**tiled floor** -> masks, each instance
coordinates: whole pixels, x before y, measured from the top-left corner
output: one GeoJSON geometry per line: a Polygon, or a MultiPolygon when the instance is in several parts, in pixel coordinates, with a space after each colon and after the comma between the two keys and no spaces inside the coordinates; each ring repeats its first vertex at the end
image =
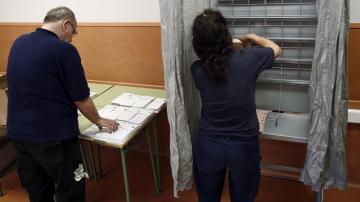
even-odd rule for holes
{"type": "MultiPolygon", "coordinates": [[[[171,173],[169,162],[169,158],[165,157],[161,157],[161,171],[164,189],[160,196],[156,196],[149,158],[147,153],[135,151],[130,151],[128,157],[128,167],[131,198],[131,202],[176,202],[189,202],[196,201],[196,193],[194,188],[188,191],[182,192],[180,194],[180,198],[174,198],[173,195],[171,173]]],[[[106,202],[125,201],[125,194],[121,166],[120,156],[115,149],[101,147],[102,159],[103,177],[98,181],[88,181],[86,189],[87,202],[106,202]]],[[[0,197],[0,202],[24,202],[28,201],[27,194],[21,187],[16,171],[13,171],[3,178],[2,183],[5,194],[3,197],[0,197]]]]}
{"type": "MultiPolygon", "coordinates": [[[[173,196],[171,171],[169,157],[161,157],[161,173],[163,181],[163,192],[158,196],[155,195],[154,184],[151,169],[149,157],[147,153],[138,151],[130,151],[128,154],[128,168],[131,197],[131,202],[196,202],[197,198],[195,188],[180,193],[180,198],[174,198],[173,196]]],[[[87,202],[125,202],[125,194],[121,167],[120,154],[114,149],[106,147],[101,147],[103,176],[99,181],[87,180],[86,194],[87,198],[87,202]]],[[[256,202],[313,202],[313,195],[310,189],[305,187],[301,182],[276,179],[269,177],[262,176],[260,190],[256,202]]],[[[21,187],[16,171],[14,170],[2,179],[2,184],[5,195],[0,198],[0,202],[25,202],[29,201],[26,193],[21,187]]],[[[222,201],[220,202],[230,202],[227,182],[225,182],[222,201]]]]}

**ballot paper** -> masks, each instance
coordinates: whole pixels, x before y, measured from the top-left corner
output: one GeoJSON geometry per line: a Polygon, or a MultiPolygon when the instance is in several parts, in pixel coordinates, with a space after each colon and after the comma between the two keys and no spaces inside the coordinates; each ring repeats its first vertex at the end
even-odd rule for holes
{"type": "Polygon", "coordinates": [[[85,130],[82,134],[91,138],[94,139],[106,142],[113,143],[121,144],[123,143],[131,137],[132,133],[139,125],[121,121],[119,121],[118,120],[119,126],[118,130],[112,133],[109,133],[108,129],[99,130],[99,128],[95,125],[90,126],[89,128],[85,130]]]}
{"type": "Polygon", "coordinates": [[[154,112],[151,110],[136,108],[126,107],[111,105],[106,105],[106,106],[99,110],[99,115],[104,118],[115,120],[124,121],[132,123],[140,124],[144,122],[146,119],[148,117],[154,112]]]}
{"type": "Polygon", "coordinates": [[[257,109],[256,111],[258,120],[259,122],[259,126],[260,128],[259,130],[262,134],[264,131],[264,130],[266,118],[269,112],[270,111],[266,110],[257,109]]]}
{"type": "Polygon", "coordinates": [[[143,108],[145,107],[151,102],[155,99],[155,97],[149,96],[145,96],[137,95],[129,93],[125,93],[114,99],[111,103],[116,105],[134,107],[143,108]]]}
{"type": "Polygon", "coordinates": [[[113,104],[122,105],[123,105],[127,104],[129,99],[133,96],[134,96],[134,94],[128,93],[123,93],[112,101],[113,104]]]}
{"type": "Polygon", "coordinates": [[[100,117],[109,119],[114,120],[120,115],[121,111],[117,106],[109,105],[107,105],[105,106],[98,111],[98,112],[100,116],[100,117]]]}
{"type": "Polygon", "coordinates": [[[157,98],[153,100],[150,104],[146,106],[146,109],[154,110],[154,111],[158,112],[161,108],[164,104],[165,106],[166,100],[167,99],[161,98],[157,98]]]}
{"type": "Polygon", "coordinates": [[[132,108],[124,107],[120,107],[121,112],[117,118],[116,119],[116,120],[125,121],[130,121],[138,112],[138,110],[132,108]]]}
{"type": "Polygon", "coordinates": [[[137,109],[137,113],[132,118],[128,120],[128,122],[138,124],[142,124],[147,118],[151,116],[153,112],[152,110],[142,109],[137,109]]]}
{"type": "Polygon", "coordinates": [[[133,108],[117,106],[113,105],[107,105],[100,109],[99,112],[99,116],[105,118],[115,120],[129,121],[131,118],[137,114],[138,110],[133,108]]]}

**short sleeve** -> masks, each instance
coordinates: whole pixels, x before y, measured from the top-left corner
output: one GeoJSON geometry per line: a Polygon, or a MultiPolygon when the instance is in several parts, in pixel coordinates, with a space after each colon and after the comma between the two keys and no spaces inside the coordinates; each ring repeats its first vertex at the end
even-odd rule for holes
{"type": "Polygon", "coordinates": [[[90,96],[89,89],[81,61],[80,55],[74,46],[70,44],[67,44],[62,47],[61,52],[61,62],[64,75],[65,88],[73,102],[82,100],[90,96]]]}
{"type": "Polygon", "coordinates": [[[274,58],[274,53],[273,49],[269,48],[252,48],[252,51],[251,51],[256,70],[256,75],[260,74],[263,71],[272,67],[273,66],[275,57],[274,58]]]}
{"type": "Polygon", "coordinates": [[[198,61],[194,62],[191,66],[191,71],[194,82],[196,87],[199,89],[199,81],[198,79],[199,75],[199,71],[201,68],[200,63],[201,62],[198,61]]]}
{"type": "Polygon", "coordinates": [[[199,89],[205,88],[210,86],[210,81],[207,77],[207,76],[203,70],[203,69],[202,65],[200,61],[197,61],[192,64],[191,69],[192,74],[195,84],[195,86],[199,89]]]}

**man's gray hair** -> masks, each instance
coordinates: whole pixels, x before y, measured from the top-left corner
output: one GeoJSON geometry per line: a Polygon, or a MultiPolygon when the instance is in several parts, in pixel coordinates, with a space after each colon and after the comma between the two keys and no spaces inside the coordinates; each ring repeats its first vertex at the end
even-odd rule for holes
{"type": "Polygon", "coordinates": [[[68,19],[74,23],[76,23],[76,19],[74,14],[72,10],[66,7],[63,7],[62,6],[54,8],[47,12],[47,13],[44,19],[44,23],[56,22],[60,20],[63,20],[68,19]]]}

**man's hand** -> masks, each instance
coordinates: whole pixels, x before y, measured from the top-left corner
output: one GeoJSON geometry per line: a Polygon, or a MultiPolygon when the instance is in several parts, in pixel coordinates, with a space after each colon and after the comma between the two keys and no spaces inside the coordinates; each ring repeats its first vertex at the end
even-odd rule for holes
{"type": "Polygon", "coordinates": [[[94,104],[91,98],[89,97],[80,101],[76,101],[75,104],[79,109],[83,115],[93,123],[97,125],[98,126],[100,130],[105,129],[109,132],[111,133],[116,131],[118,129],[119,125],[116,121],[100,117],[94,104]]]}
{"type": "Polygon", "coordinates": [[[118,130],[119,125],[116,121],[104,118],[100,118],[100,120],[99,118],[97,122],[96,120],[96,124],[99,128],[101,131],[104,127],[105,128],[111,133],[116,131],[117,130],[118,130]]]}

